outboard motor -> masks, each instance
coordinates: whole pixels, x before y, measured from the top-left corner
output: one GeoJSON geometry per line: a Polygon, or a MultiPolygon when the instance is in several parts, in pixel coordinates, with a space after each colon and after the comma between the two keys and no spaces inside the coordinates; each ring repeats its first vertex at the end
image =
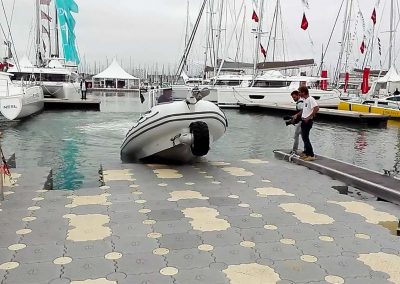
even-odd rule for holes
{"type": "Polygon", "coordinates": [[[187,97],[186,100],[189,103],[194,104],[208,95],[209,95],[210,92],[208,88],[206,88],[206,87],[200,90],[198,87],[194,87],[191,92],[191,93],[190,97],[187,97]]]}

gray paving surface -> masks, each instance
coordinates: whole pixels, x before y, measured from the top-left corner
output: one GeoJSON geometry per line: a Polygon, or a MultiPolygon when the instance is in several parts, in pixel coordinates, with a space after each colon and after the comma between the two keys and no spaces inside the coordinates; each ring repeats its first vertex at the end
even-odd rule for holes
{"type": "Polygon", "coordinates": [[[115,283],[175,283],[243,284],[274,283],[400,283],[400,239],[393,234],[393,227],[400,216],[400,208],[392,204],[370,200],[361,201],[339,193],[331,188],[342,183],[302,167],[279,161],[256,161],[203,162],[185,166],[126,164],[104,165],[106,186],[98,188],[86,188],[75,192],[55,191],[41,191],[48,172],[47,168],[15,169],[21,175],[16,181],[17,185],[6,188],[6,200],[0,204],[0,283],[64,284],[71,283],[104,284],[115,283]]]}

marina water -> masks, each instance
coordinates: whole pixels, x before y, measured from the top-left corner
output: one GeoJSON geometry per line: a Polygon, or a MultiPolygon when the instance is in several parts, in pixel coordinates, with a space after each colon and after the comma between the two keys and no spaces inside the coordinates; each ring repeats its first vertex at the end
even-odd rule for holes
{"type": "MultiPolygon", "coordinates": [[[[54,176],[54,188],[59,189],[73,190],[83,187],[99,187],[99,169],[101,164],[120,163],[119,152],[121,143],[127,132],[142,113],[148,110],[147,102],[141,103],[138,93],[93,93],[88,96],[89,99],[94,98],[101,100],[101,111],[47,111],[23,121],[17,122],[1,122],[3,152],[6,157],[16,153],[18,167],[52,167],[54,176]]],[[[381,172],[385,169],[391,170],[397,165],[400,169],[400,123],[390,122],[387,128],[372,128],[362,125],[316,121],[311,133],[311,138],[316,153],[381,172]]],[[[289,149],[293,142],[294,126],[287,127],[280,116],[245,112],[235,109],[225,110],[229,125],[226,134],[214,144],[207,157],[211,160],[219,160],[232,161],[251,158],[273,159],[273,149],[289,149]]]]}

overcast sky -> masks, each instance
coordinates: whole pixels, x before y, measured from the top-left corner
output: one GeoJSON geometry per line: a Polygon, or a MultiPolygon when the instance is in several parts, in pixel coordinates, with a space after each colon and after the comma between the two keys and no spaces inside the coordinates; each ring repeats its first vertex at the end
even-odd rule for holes
{"type": "MultiPolygon", "coordinates": [[[[125,67],[142,65],[153,66],[158,63],[159,69],[163,65],[172,67],[176,66],[183,51],[184,46],[187,0],[76,0],[80,10],[76,17],[76,32],[78,48],[83,63],[92,64],[96,61],[102,64],[116,56],[125,67]]],[[[309,0],[310,9],[304,8],[301,0],[280,0],[283,19],[284,35],[287,53],[286,59],[296,59],[313,58],[320,62],[322,45],[326,46],[342,0],[309,0]],[[300,30],[300,25],[303,12],[305,12],[309,22],[309,27],[307,31],[300,30]]],[[[228,59],[236,56],[239,47],[240,59],[252,62],[254,53],[254,36],[250,32],[255,26],[251,19],[253,0],[228,0],[226,16],[228,23],[223,23],[224,33],[222,50],[228,59]],[[236,33],[230,46],[225,48],[233,31],[234,22],[239,18],[236,33]],[[235,39],[240,33],[243,27],[245,43],[238,43],[235,39]],[[239,13],[242,1],[244,3],[245,15],[239,13]]],[[[3,0],[9,18],[14,1],[15,6],[11,28],[19,56],[28,54],[33,57],[34,0],[3,0]]],[[[349,59],[354,65],[357,60],[364,60],[358,50],[364,34],[361,21],[356,18],[359,5],[364,16],[365,30],[371,29],[372,23],[370,17],[377,0],[352,0],[355,4],[353,25],[357,23],[357,31],[352,32],[353,51],[349,59]]],[[[390,0],[381,0],[377,12],[378,21],[375,29],[382,41],[382,61],[386,66],[385,59],[388,50],[389,8],[390,0]]],[[[206,31],[205,14],[195,40],[191,57],[191,64],[202,65],[204,58],[206,31]]],[[[343,8],[327,54],[327,68],[332,67],[336,64],[339,52],[343,21],[343,8]]],[[[276,0],[266,0],[264,31],[270,31],[276,0]]],[[[190,0],[190,20],[193,26],[203,0],[190,0]]],[[[278,28],[279,36],[276,46],[275,59],[282,59],[282,43],[280,33],[278,28]]],[[[374,67],[379,66],[379,56],[376,45],[373,63],[374,67]]],[[[263,46],[267,46],[269,34],[267,32],[262,38],[263,46]]],[[[267,60],[272,60],[272,45],[267,50],[268,55],[267,60]]],[[[1,22],[5,28],[4,16],[0,16],[1,22]]]]}

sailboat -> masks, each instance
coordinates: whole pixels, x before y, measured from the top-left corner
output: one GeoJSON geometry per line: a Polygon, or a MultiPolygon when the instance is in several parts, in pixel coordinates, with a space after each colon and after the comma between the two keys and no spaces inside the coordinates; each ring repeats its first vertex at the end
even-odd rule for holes
{"type": "MultiPolygon", "coordinates": [[[[204,99],[218,104],[218,98],[217,89],[235,86],[248,86],[252,78],[248,75],[244,74],[242,66],[246,63],[234,62],[228,62],[219,58],[221,54],[220,48],[222,44],[222,24],[225,12],[227,12],[228,4],[225,0],[215,1],[208,1],[208,17],[206,21],[207,25],[206,29],[207,31],[205,57],[203,78],[189,78],[182,69],[186,66],[187,57],[199,22],[199,18],[190,38],[191,41],[185,40],[186,46],[184,55],[181,60],[177,75],[180,74],[184,81],[184,85],[172,85],[172,95],[175,100],[183,100],[189,95],[194,87],[203,88],[209,88],[210,94],[204,99]],[[212,72],[211,78],[205,79],[210,72],[212,72]],[[216,12],[214,3],[218,8],[219,12],[216,12]],[[217,21],[217,27],[214,27],[214,21],[217,21]],[[208,59],[210,64],[211,66],[207,66],[208,59]],[[221,74],[221,69],[226,73],[221,74]]],[[[243,3],[237,16],[239,18],[244,6],[243,3]]],[[[200,17],[206,1],[204,1],[202,10],[199,16],[200,17]]],[[[236,29],[238,19],[234,23],[236,29]]]]}
{"type": "MultiPolygon", "coordinates": [[[[322,81],[327,80],[326,78],[307,76],[288,76],[283,74],[280,70],[287,69],[298,69],[305,67],[314,66],[314,60],[310,59],[287,61],[275,61],[275,54],[272,62],[259,62],[260,49],[266,59],[266,51],[261,43],[261,39],[263,32],[262,28],[264,4],[264,0],[261,0],[259,7],[259,16],[253,12],[253,18],[259,26],[255,29],[256,39],[253,72],[251,83],[249,86],[231,86],[228,88],[217,88],[218,105],[221,107],[237,107],[241,104],[253,103],[262,104],[289,104],[293,103],[290,93],[304,84],[309,87],[310,96],[314,97],[317,101],[320,107],[331,108],[337,108],[340,101],[338,90],[326,90],[315,87],[322,81]],[[261,75],[259,71],[264,71],[261,75]]],[[[275,25],[277,25],[277,18],[280,13],[280,1],[278,0],[274,17],[275,25]]],[[[275,42],[272,50],[275,52],[275,42]]],[[[275,34],[274,39],[278,36],[275,34]]]]}
{"type": "Polygon", "coordinates": [[[40,81],[43,89],[44,95],[48,97],[63,98],[79,97],[79,77],[77,65],[79,62],[79,57],[76,49],[74,29],[75,27],[75,21],[71,13],[78,13],[78,6],[73,0],[69,1],[55,0],[54,4],[55,14],[55,25],[53,35],[51,32],[50,24],[53,20],[49,15],[51,0],[44,1],[36,0],[36,64],[34,65],[25,60],[25,64],[19,70],[15,67],[10,68],[9,72],[14,74],[13,81],[26,80],[32,78],[35,80],[40,81]],[[59,32],[61,35],[61,39],[63,50],[64,58],[60,57],[60,49],[59,32]],[[48,46],[45,46],[44,35],[46,35],[48,40],[48,46]],[[55,40],[55,46],[51,45],[55,40]],[[42,58],[47,54],[48,58],[42,58]]]}
{"type": "MultiPolygon", "coordinates": [[[[8,62],[11,58],[17,57],[16,53],[12,54],[11,46],[13,46],[12,42],[6,39],[5,43],[6,47],[6,53],[4,57],[4,62],[0,64],[1,65],[0,72],[0,112],[6,119],[11,120],[21,119],[32,115],[42,111],[44,104],[44,98],[42,88],[34,81],[24,81],[12,82],[11,79],[12,74],[7,72],[2,72],[7,70],[12,64],[8,62]]],[[[15,68],[20,68],[19,65],[18,59],[16,59],[16,64],[15,68]]],[[[11,34],[9,39],[12,39],[11,34]]],[[[8,21],[6,16],[5,19],[8,21]]]]}
{"type": "Polygon", "coordinates": [[[21,81],[17,83],[12,82],[10,78],[12,74],[4,72],[0,72],[0,107],[1,113],[7,120],[18,120],[38,113],[42,111],[44,106],[44,98],[42,88],[33,82],[25,82],[21,81]]]}

